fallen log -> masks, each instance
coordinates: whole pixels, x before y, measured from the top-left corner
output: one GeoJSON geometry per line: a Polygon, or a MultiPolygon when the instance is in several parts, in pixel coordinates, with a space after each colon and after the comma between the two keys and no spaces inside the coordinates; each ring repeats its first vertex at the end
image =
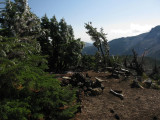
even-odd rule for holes
{"type": "Polygon", "coordinates": [[[104,82],[108,80],[103,80],[96,77],[94,78],[100,82],[104,82]]]}
{"type": "Polygon", "coordinates": [[[110,93],[111,93],[116,96],[120,98],[122,101],[124,98],[123,94],[118,93],[111,89],[110,88],[110,93]]]}
{"type": "Polygon", "coordinates": [[[64,77],[66,76],[62,77],[62,78],[67,80],[71,80],[71,77],[64,77]]]}
{"type": "Polygon", "coordinates": [[[128,72],[129,74],[130,71],[126,69],[122,68],[121,67],[121,71],[126,72],[128,72]]]}
{"type": "Polygon", "coordinates": [[[125,72],[115,70],[114,72],[113,70],[114,73],[122,75],[125,75],[125,72]]]}
{"type": "Polygon", "coordinates": [[[131,88],[139,88],[143,89],[143,86],[140,85],[138,81],[139,80],[133,80],[133,83],[131,84],[131,88]]]}

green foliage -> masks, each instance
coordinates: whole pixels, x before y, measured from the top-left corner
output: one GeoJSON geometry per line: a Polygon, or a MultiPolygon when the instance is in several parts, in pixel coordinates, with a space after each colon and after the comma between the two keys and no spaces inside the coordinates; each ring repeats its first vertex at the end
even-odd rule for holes
{"type": "Polygon", "coordinates": [[[158,80],[159,82],[160,78],[160,74],[159,73],[151,75],[151,78],[155,80],[158,80]]]}
{"type": "Polygon", "coordinates": [[[99,53],[101,54],[99,55],[103,57],[100,58],[104,58],[100,60],[105,64],[102,66],[106,67],[107,63],[107,59],[109,56],[109,46],[107,40],[106,35],[103,30],[103,28],[100,29],[100,32],[99,32],[96,30],[98,29],[93,27],[91,22],[87,24],[86,22],[85,27],[88,31],[87,30],[87,34],[88,34],[90,35],[92,40],[94,41],[93,45],[97,48],[99,53]]]}
{"type": "Polygon", "coordinates": [[[38,55],[35,47],[31,46],[35,49],[30,49],[31,45],[30,47],[27,43],[21,43],[22,47],[16,47],[20,45],[19,44],[19,38],[12,38],[8,39],[8,38],[1,37],[1,44],[0,51],[4,50],[5,56],[0,56],[0,62],[3,64],[0,64],[0,86],[1,102],[0,100],[1,109],[0,114],[4,114],[0,118],[1,119],[7,120],[11,118],[16,120],[21,119],[38,119],[43,118],[48,120],[53,119],[67,119],[74,116],[74,114],[77,110],[77,105],[75,101],[76,99],[75,92],[77,91],[71,89],[71,87],[61,87],[59,81],[53,78],[55,77],[44,72],[44,69],[46,69],[46,61],[43,56],[38,55]],[[23,54],[15,55],[11,56],[17,49],[18,53],[23,51],[23,54]],[[68,106],[61,110],[64,106],[68,106]],[[6,48],[6,45],[8,45],[7,49],[3,49],[6,48]],[[14,103],[13,109],[11,108],[14,103]]]}
{"type": "Polygon", "coordinates": [[[142,80],[145,80],[149,78],[146,74],[146,73],[143,72],[142,76],[142,80]]]}
{"type": "Polygon", "coordinates": [[[74,66],[74,67],[78,66],[81,59],[81,52],[84,45],[83,44],[80,40],[81,39],[75,39],[74,36],[72,26],[68,25],[67,24],[64,19],[61,19],[59,23],[54,15],[50,20],[49,20],[46,15],[41,19],[41,26],[43,30],[43,34],[38,39],[42,47],[42,54],[47,55],[48,55],[48,58],[50,71],[59,72],[65,71],[66,70],[74,66]]]}
{"type": "Polygon", "coordinates": [[[14,0],[14,2],[10,1],[11,0],[6,0],[5,10],[1,11],[0,18],[0,27],[5,29],[0,31],[0,35],[11,37],[12,36],[22,36],[20,37],[31,35],[29,36],[37,35],[40,31],[40,21],[36,15],[31,12],[30,13],[30,9],[26,0],[14,0]]]}
{"type": "Polygon", "coordinates": [[[113,67],[118,66],[122,66],[123,64],[123,57],[121,56],[112,56],[108,57],[108,62],[109,60],[108,65],[108,66],[113,67]]]}
{"type": "MultiPolygon", "coordinates": [[[[7,1],[5,10],[0,15],[1,19],[0,20],[1,27],[0,34],[0,96],[0,120],[35,120],[44,119],[48,120],[57,119],[61,120],[64,119],[68,119],[74,116],[74,114],[77,110],[76,96],[75,95],[76,91],[71,88],[73,87],[61,87],[59,81],[53,78],[55,77],[43,71],[48,68],[47,63],[46,56],[41,56],[41,49],[40,45],[35,38],[40,35],[36,32],[40,31],[40,26],[38,18],[32,13],[31,13],[26,1],[16,0],[13,2],[7,1]]],[[[74,41],[69,41],[75,45],[74,41]]],[[[61,47],[65,47],[65,43],[61,47]]],[[[78,49],[77,47],[73,50],[78,49]]]]}
{"type": "Polygon", "coordinates": [[[5,120],[27,120],[28,116],[31,114],[30,107],[31,107],[28,103],[17,100],[4,100],[4,102],[1,102],[0,105],[0,117],[1,115],[0,119],[5,120]]]}
{"type": "Polygon", "coordinates": [[[96,61],[95,63],[96,60],[94,56],[90,55],[83,55],[82,58],[81,62],[81,66],[83,69],[84,70],[91,70],[95,69],[96,61]]]}

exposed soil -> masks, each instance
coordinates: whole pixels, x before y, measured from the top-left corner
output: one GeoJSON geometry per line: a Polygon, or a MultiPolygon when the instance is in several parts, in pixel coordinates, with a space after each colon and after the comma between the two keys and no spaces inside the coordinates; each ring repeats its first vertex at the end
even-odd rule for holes
{"type": "Polygon", "coordinates": [[[120,79],[117,79],[109,77],[110,73],[98,73],[90,71],[87,72],[93,81],[95,76],[96,77],[100,78],[105,81],[103,83],[105,87],[105,88],[102,94],[97,96],[84,96],[82,103],[82,109],[81,113],[77,113],[76,117],[73,119],[76,120],[119,120],[160,120],[160,92],[159,90],[149,89],[143,88],[145,89],[137,88],[131,88],[130,86],[131,82],[134,78],[131,77],[125,80],[122,76],[120,79]],[[118,97],[117,97],[110,93],[110,87],[114,90],[122,90],[122,94],[124,95],[124,99],[122,100],[118,97]]]}

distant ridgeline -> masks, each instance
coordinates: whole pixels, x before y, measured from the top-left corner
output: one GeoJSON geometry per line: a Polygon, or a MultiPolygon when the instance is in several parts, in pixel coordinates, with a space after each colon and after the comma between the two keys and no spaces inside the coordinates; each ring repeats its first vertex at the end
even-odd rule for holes
{"type": "MultiPolygon", "coordinates": [[[[135,50],[140,56],[145,53],[145,56],[147,56],[155,58],[160,58],[160,25],[151,29],[151,31],[146,33],[141,34],[136,36],[128,37],[124,37],[116,39],[113,40],[109,42],[110,51],[110,55],[132,55],[132,49],[134,48],[135,50]]],[[[95,54],[97,50],[92,44],[92,46],[88,46],[88,44],[83,50],[83,54],[95,55],[93,54],[95,54]]]]}

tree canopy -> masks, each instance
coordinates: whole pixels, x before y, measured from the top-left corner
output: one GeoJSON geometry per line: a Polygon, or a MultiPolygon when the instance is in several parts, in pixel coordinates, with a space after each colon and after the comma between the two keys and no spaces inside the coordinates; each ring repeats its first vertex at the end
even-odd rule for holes
{"type": "Polygon", "coordinates": [[[66,21],[63,19],[62,19],[58,22],[55,16],[54,16],[50,19],[45,15],[41,20],[41,25],[44,34],[41,35],[38,40],[39,40],[42,47],[42,53],[46,55],[48,55],[49,59],[48,58],[50,71],[58,72],[62,72],[74,66],[74,67],[78,66],[81,59],[81,52],[84,45],[83,42],[80,41],[80,39],[75,39],[72,27],[71,25],[67,25],[66,21]]]}
{"type": "MultiPolygon", "coordinates": [[[[45,41],[43,34],[47,35],[47,28],[45,28],[45,24],[40,24],[41,22],[36,15],[31,12],[26,0],[16,0],[12,2],[8,0],[6,0],[6,6],[4,10],[0,14],[0,23],[1,27],[0,32],[0,92],[1,96],[0,101],[0,119],[5,120],[24,120],[33,119],[31,120],[45,119],[49,120],[53,119],[57,119],[61,120],[64,119],[68,119],[74,116],[74,114],[77,110],[78,105],[75,103],[76,99],[75,92],[76,92],[71,86],[63,87],[61,86],[59,81],[52,75],[44,71],[48,68],[47,63],[48,62],[44,56],[46,53],[42,55],[41,53],[41,47],[36,38],[42,37],[45,41]],[[65,105],[68,108],[64,108],[65,105]]],[[[48,40],[48,44],[52,46],[54,42],[50,42],[48,38],[49,36],[45,36],[48,40]]],[[[61,38],[65,39],[66,35],[61,38]]],[[[54,25],[53,29],[57,28],[54,25]]],[[[53,51],[51,48],[51,54],[53,51]]],[[[50,30],[48,33],[50,34],[50,30]]],[[[42,48],[45,49],[44,46],[42,48]]]]}
{"type": "Polygon", "coordinates": [[[107,59],[109,56],[109,47],[108,42],[106,36],[106,35],[103,30],[103,28],[100,29],[100,32],[99,32],[96,30],[98,29],[93,27],[91,22],[87,23],[85,23],[85,27],[88,31],[87,30],[87,34],[91,36],[91,40],[92,39],[94,43],[92,44],[98,49],[98,53],[99,53],[101,57],[101,54],[103,59],[104,65],[105,67],[107,64],[107,59]]]}

